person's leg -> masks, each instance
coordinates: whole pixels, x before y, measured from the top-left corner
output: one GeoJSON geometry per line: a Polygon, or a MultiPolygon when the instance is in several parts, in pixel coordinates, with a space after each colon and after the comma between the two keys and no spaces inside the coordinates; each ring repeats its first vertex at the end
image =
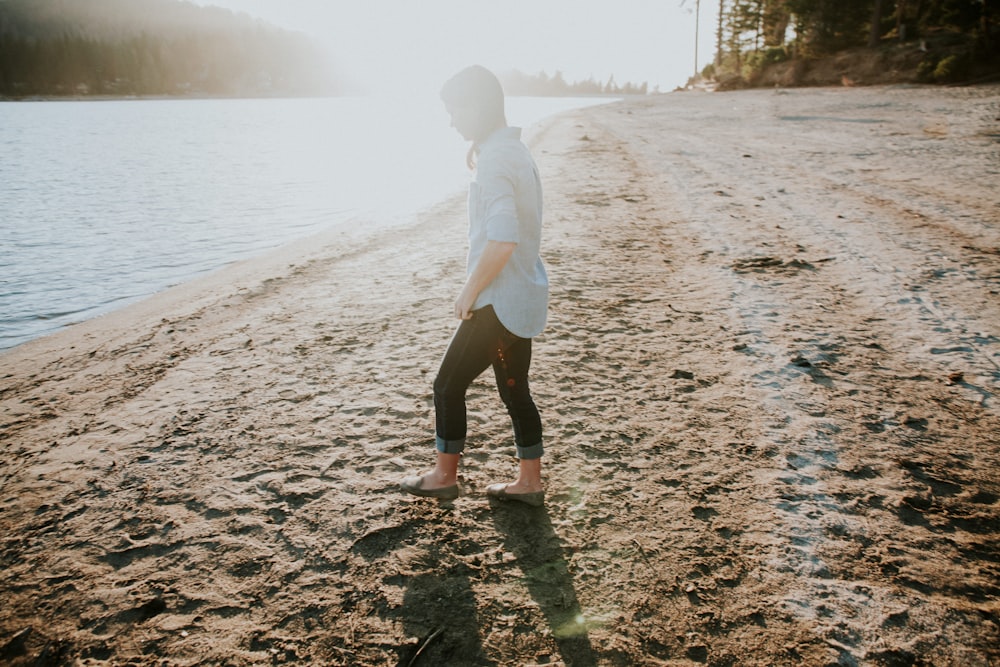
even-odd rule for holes
{"type": "Polygon", "coordinates": [[[424,487],[429,489],[449,487],[457,484],[458,480],[458,470],[462,455],[460,454],[449,454],[438,451],[436,454],[435,466],[431,471],[424,475],[424,487]]]}
{"type": "Polygon", "coordinates": [[[493,367],[498,391],[510,415],[519,465],[519,472],[517,480],[503,487],[507,495],[536,494],[542,491],[541,460],[543,454],[541,421],[539,413],[531,395],[528,379],[532,349],[532,341],[507,334],[507,344],[493,363],[493,367]]]}
{"type": "Polygon", "coordinates": [[[458,469],[466,438],[467,428],[465,396],[468,387],[483,371],[491,365],[498,352],[500,338],[503,330],[491,308],[487,307],[475,312],[472,318],[461,323],[445,354],[434,383],[436,459],[434,468],[421,476],[420,487],[424,491],[456,486],[458,469]]]}

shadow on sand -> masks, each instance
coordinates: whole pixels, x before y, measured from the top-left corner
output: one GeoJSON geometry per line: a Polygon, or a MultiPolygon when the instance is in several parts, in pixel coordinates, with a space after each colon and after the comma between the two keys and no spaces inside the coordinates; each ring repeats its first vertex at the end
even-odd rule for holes
{"type": "MultiPolygon", "coordinates": [[[[473,583],[481,574],[473,571],[455,554],[464,552],[461,536],[438,533],[438,540],[421,559],[427,565],[433,564],[433,571],[414,575],[407,580],[401,614],[407,636],[419,638],[419,644],[400,647],[399,667],[430,665],[496,665],[497,661],[487,656],[482,643],[481,626],[473,583]]],[[[564,548],[554,529],[546,509],[502,502],[494,505],[492,515],[495,526],[503,541],[505,551],[514,554],[516,565],[523,575],[522,582],[544,618],[548,633],[556,643],[563,663],[569,667],[588,667],[596,665],[597,661],[587,633],[587,624],[577,598],[564,548]]],[[[538,627],[533,630],[541,634],[544,628],[538,627]]],[[[470,550],[482,547],[470,545],[470,550]]]]}
{"type": "Polygon", "coordinates": [[[409,581],[405,595],[403,609],[409,611],[404,615],[408,633],[421,638],[420,644],[403,650],[397,667],[407,667],[411,665],[496,665],[484,653],[480,638],[480,631],[475,599],[468,573],[451,566],[447,571],[440,573],[426,573],[415,576],[409,581]]]}
{"type": "Polygon", "coordinates": [[[538,605],[558,646],[563,661],[569,667],[584,667],[596,665],[596,658],[587,633],[587,623],[577,598],[564,548],[552,525],[547,509],[530,507],[517,503],[494,501],[493,520],[498,531],[503,537],[506,549],[515,555],[517,563],[524,575],[524,582],[532,598],[538,605]]]}

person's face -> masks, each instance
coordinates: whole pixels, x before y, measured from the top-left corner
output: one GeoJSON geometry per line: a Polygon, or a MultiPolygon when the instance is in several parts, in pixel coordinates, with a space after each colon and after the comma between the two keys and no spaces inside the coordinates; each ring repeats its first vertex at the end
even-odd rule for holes
{"type": "Polygon", "coordinates": [[[465,140],[473,141],[479,138],[480,130],[480,121],[478,111],[473,105],[461,105],[446,103],[446,109],[451,117],[451,126],[455,128],[465,140]]]}

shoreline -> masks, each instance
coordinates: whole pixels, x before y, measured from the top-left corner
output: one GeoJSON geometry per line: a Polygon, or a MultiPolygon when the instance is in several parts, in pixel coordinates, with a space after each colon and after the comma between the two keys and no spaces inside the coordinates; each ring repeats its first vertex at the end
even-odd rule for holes
{"type": "MultiPolygon", "coordinates": [[[[378,95],[354,93],[336,95],[332,94],[255,96],[251,95],[133,95],[127,96],[105,95],[35,95],[20,97],[8,97],[0,96],[0,102],[41,102],[64,101],[153,101],[194,100],[266,100],[297,99],[326,99],[378,97],[378,95]]],[[[639,95],[603,93],[599,94],[550,95],[508,95],[509,98],[556,99],[629,99],[646,97],[639,95]]],[[[668,91],[658,94],[663,95],[673,91],[668,91]]],[[[652,92],[650,96],[658,95],[652,92]]]]}
{"type": "MultiPolygon", "coordinates": [[[[89,307],[87,311],[98,311],[94,315],[62,325],[55,330],[6,348],[0,348],[0,359],[24,346],[72,331],[99,331],[105,322],[112,328],[129,328],[113,322],[135,320],[135,324],[151,321],[145,314],[184,308],[183,303],[192,299],[203,300],[210,294],[219,295],[221,289],[247,289],[258,280],[257,274],[280,275],[282,262],[287,261],[293,265],[320,252],[335,253],[331,248],[347,242],[347,253],[352,247],[365,245],[370,239],[415,224],[422,213],[412,215],[412,221],[394,226],[378,227],[371,231],[357,232],[368,218],[364,215],[356,214],[333,226],[281,244],[248,257],[230,259],[213,268],[180,278],[178,282],[147,294],[134,297],[122,297],[116,301],[89,307]],[[118,301],[126,301],[120,305],[114,305],[118,301]]],[[[444,202],[440,202],[422,207],[421,212],[432,210],[444,202]]],[[[54,341],[52,347],[58,347],[59,341],[54,341]]]]}
{"type": "MultiPolygon", "coordinates": [[[[447,159],[452,149],[435,151],[437,162],[420,162],[427,173],[408,179],[408,190],[393,200],[380,191],[379,179],[401,169],[373,167],[344,184],[324,186],[303,170],[288,174],[288,183],[303,183],[260,193],[244,189],[242,199],[237,194],[237,183],[253,182],[255,175],[242,155],[225,142],[235,137],[223,133],[215,150],[217,160],[234,159],[240,177],[214,179],[215,191],[230,193],[227,205],[216,205],[219,196],[185,176],[193,167],[174,159],[170,141],[148,147],[147,164],[154,164],[163,152],[169,175],[152,194],[154,201],[133,202],[139,213],[114,214],[129,204],[117,203],[113,189],[120,183],[113,174],[86,184],[72,180],[76,172],[66,173],[60,200],[48,205],[37,222],[25,219],[22,212],[30,209],[31,185],[17,183],[4,199],[11,208],[12,240],[12,282],[1,300],[8,310],[0,347],[10,349],[23,342],[107,312],[241,260],[264,253],[305,236],[340,227],[351,229],[351,237],[368,232],[361,228],[410,225],[421,208],[434,205],[437,199],[462,191],[464,166],[456,160],[451,168],[447,159]],[[196,231],[175,221],[193,216],[205,219],[196,231]],[[89,217],[103,221],[92,228],[78,228],[89,217]],[[58,206],[77,206],[65,220],[58,206]],[[34,257],[60,257],[59,262],[32,262],[34,257]],[[157,243],[142,242],[147,230],[157,243]],[[87,262],[93,256],[103,257],[100,263],[87,262]],[[141,206],[148,206],[154,213],[144,213],[141,206]]],[[[276,165],[283,158],[306,164],[322,155],[338,155],[337,150],[292,155],[294,144],[262,132],[263,145],[276,165]]],[[[517,101],[512,105],[530,127],[566,105],[595,103],[577,100],[551,102],[517,101]]],[[[188,128],[197,110],[174,115],[165,108],[154,114],[153,107],[124,111],[95,112],[94,116],[135,120],[143,115],[181,117],[177,125],[188,128]]],[[[361,101],[335,110],[348,118],[371,106],[379,113],[389,105],[361,101]]],[[[294,112],[308,117],[314,109],[326,109],[322,101],[307,101],[294,112]]],[[[415,156],[440,145],[428,141],[410,146],[406,155],[415,156]]],[[[18,145],[46,147],[45,136],[31,136],[18,145]]],[[[364,144],[333,143],[336,148],[361,151],[364,144]]],[[[451,139],[453,134],[444,122],[435,136],[451,139]]],[[[68,108],[51,115],[67,120],[76,117],[68,108]]],[[[323,164],[335,175],[339,169],[331,158],[323,164]]],[[[212,120],[229,113],[225,109],[208,114],[212,120]]],[[[244,116],[270,117],[268,113],[253,115],[240,105],[244,116]]],[[[30,113],[11,115],[30,123],[30,113]]],[[[98,149],[85,143],[78,154],[98,149]]],[[[119,142],[115,153],[129,150],[119,142]]],[[[103,131],[113,133],[116,129],[105,124],[103,131]]],[[[274,173],[271,178],[285,178],[285,174],[274,173]]],[[[464,151],[456,136],[455,148],[464,151]]]]}
{"type": "Polygon", "coordinates": [[[463,461],[464,496],[449,506],[402,496],[397,481],[433,460],[432,376],[454,326],[449,308],[465,273],[465,209],[460,195],[421,212],[414,223],[341,248],[335,239],[307,240],[162,293],[122,311],[1,353],[0,500],[0,649],[18,665],[46,656],[92,664],[409,664],[538,664],[932,664],[986,667],[1000,658],[1000,396],[1000,234],[995,215],[1000,198],[983,174],[995,172],[998,90],[879,87],[748,91],[629,100],[559,114],[529,136],[547,192],[543,252],[552,285],[550,323],[534,347],[533,390],[546,430],[546,508],[490,507],[483,489],[513,474],[509,425],[488,376],[469,389],[470,446],[463,461]]]}

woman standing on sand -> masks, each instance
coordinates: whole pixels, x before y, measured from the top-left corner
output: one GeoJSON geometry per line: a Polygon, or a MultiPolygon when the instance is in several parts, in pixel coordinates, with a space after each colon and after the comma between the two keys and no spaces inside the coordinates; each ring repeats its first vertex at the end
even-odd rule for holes
{"type": "Polygon", "coordinates": [[[537,168],[525,144],[520,139],[521,129],[507,126],[502,88],[496,77],[483,67],[475,66],[462,70],[445,84],[440,94],[456,131],[472,143],[467,160],[470,168],[475,170],[469,193],[469,249],[466,282],[455,303],[455,315],[461,322],[443,358],[434,386],[437,463],[430,472],[402,480],[402,490],[418,496],[452,500],[461,494],[457,473],[467,434],[465,392],[475,378],[492,365],[498,389],[512,422],[520,474],[515,482],[495,484],[487,488],[487,496],[539,506],[545,501],[541,475],[542,431],[539,414],[530,394],[528,380],[533,337],[541,333],[547,316],[548,279],[539,254],[543,196],[537,168]]]}

